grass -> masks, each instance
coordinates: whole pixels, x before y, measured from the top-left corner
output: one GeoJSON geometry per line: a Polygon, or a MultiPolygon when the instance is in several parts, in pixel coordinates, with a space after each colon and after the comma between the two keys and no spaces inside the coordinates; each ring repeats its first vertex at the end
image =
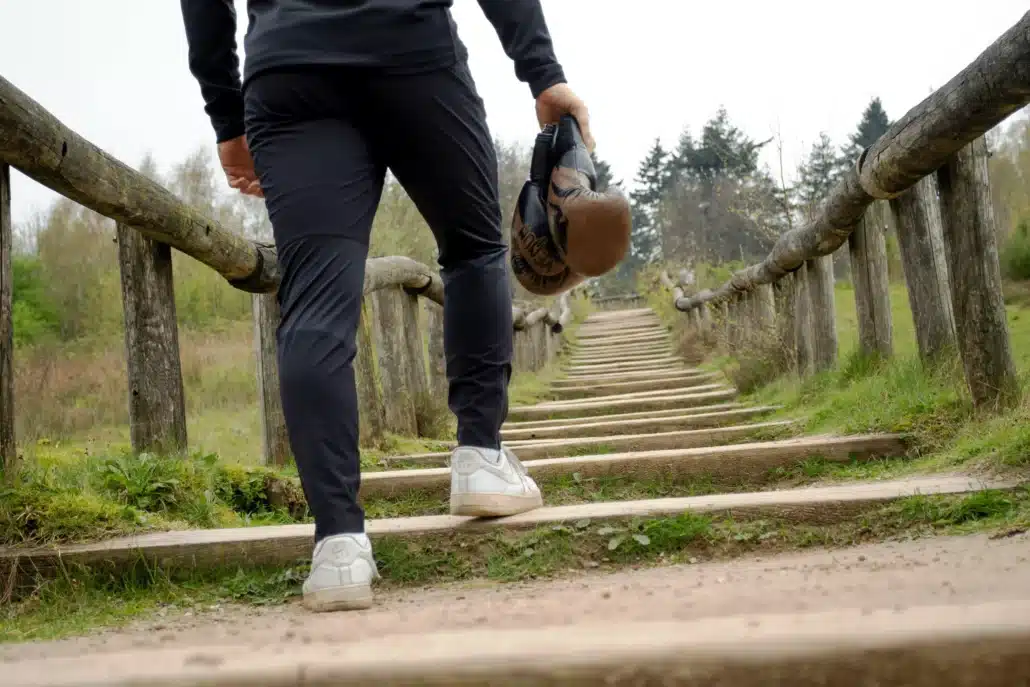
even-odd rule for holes
{"type": "MultiPolygon", "coordinates": [[[[965,496],[916,496],[865,509],[836,523],[808,524],[770,515],[750,517],[687,513],[671,517],[595,522],[586,520],[516,532],[444,534],[416,539],[385,537],[376,539],[375,552],[385,589],[477,579],[508,581],[539,579],[584,570],[670,563],[694,563],[750,554],[766,555],[784,550],[851,545],[875,540],[983,532],[1001,536],[1030,528],[1030,489],[1024,487],[1009,491],[985,491],[965,496]]],[[[41,583],[30,597],[0,608],[0,641],[11,642],[52,639],[81,633],[97,626],[116,627],[142,615],[189,612],[200,615],[213,606],[228,603],[263,605],[283,603],[296,597],[307,569],[303,564],[292,567],[190,571],[157,571],[141,565],[120,575],[75,570],[58,579],[41,583]]]]}

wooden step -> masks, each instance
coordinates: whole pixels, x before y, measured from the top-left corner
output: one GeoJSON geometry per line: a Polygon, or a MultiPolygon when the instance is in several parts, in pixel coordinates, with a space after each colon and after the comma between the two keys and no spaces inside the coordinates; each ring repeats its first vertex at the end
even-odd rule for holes
{"type": "Polygon", "coordinates": [[[538,406],[557,407],[567,407],[578,406],[584,403],[605,402],[618,401],[632,399],[655,399],[676,396],[686,393],[701,393],[731,388],[724,384],[712,383],[704,380],[697,383],[685,382],[672,389],[661,389],[645,391],[625,392],[595,397],[542,401],[538,406]]]}
{"type": "Polygon", "coordinates": [[[648,307],[641,307],[643,308],[624,309],[593,313],[585,319],[585,323],[619,321],[641,317],[645,317],[657,319],[657,315],[653,309],[648,307]]]}
{"type": "Polygon", "coordinates": [[[563,367],[562,371],[568,375],[604,373],[614,373],[661,370],[680,370],[686,367],[686,363],[682,358],[674,357],[669,357],[650,361],[603,364],[579,365],[571,365],[563,367]]]}
{"type": "Polygon", "coordinates": [[[621,327],[607,331],[600,331],[581,328],[576,332],[576,341],[584,341],[605,338],[615,335],[646,334],[659,333],[668,335],[669,331],[663,326],[645,325],[634,327],[621,327]]]}
{"type": "Polygon", "coordinates": [[[667,346],[660,349],[646,350],[637,350],[622,352],[616,351],[590,356],[570,355],[567,360],[569,366],[582,365],[608,364],[628,362],[649,362],[655,359],[674,357],[676,353],[667,346]]]}
{"type": "MultiPolygon", "coordinates": [[[[982,480],[959,476],[937,476],[824,487],[618,502],[606,502],[543,508],[505,518],[480,518],[444,515],[368,520],[365,531],[374,539],[387,536],[418,537],[455,533],[526,529],[569,522],[676,516],[685,513],[733,513],[735,517],[773,515],[800,523],[813,522],[824,524],[849,520],[866,507],[914,495],[975,493],[987,489],[1006,489],[1016,487],[1014,482],[982,480]]],[[[178,531],[143,534],[93,543],[29,549],[0,549],[0,573],[16,585],[29,582],[37,574],[54,575],[63,567],[76,564],[92,565],[105,564],[120,568],[135,565],[142,557],[155,567],[199,567],[247,565],[282,565],[310,559],[314,533],[313,523],[259,527],[178,531]]]]}
{"type": "Polygon", "coordinates": [[[213,647],[138,648],[112,652],[87,652],[79,656],[24,660],[5,666],[6,687],[137,687],[141,685],[229,687],[244,685],[260,687],[394,687],[462,685],[466,687],[521,687],[527,685],[637,687],[641,685],[763,687],[771,685],[913,687],[1013,687],[1030,683],[1030,599],[1019,598],[960,604],[880,608],[833,608],[829,610],[700,617],[681,620],[619,623],[615,632],[611,622],[585,621],[530,628],[462,629],[422,634],[400,633],[345,643],[316,640],[306,644],[257,645],[240,642],[213,647]]]}
{"type": "Polygon", "coordinates": [[[550,420],[536,420],[513,422],[505,422],[501,429],[508,430],[540,428],[595,423],[602,421],[616,422],[622,420],[649,419],[707,413],[744,408],[744,404],[737,402],[726,403],[688,409],[672,409],[661,411],[649,411],[611,414],[599,417],[575,418],[570,418],[550,420]]]}
{"type": "MultiPolygon", "coordinates": [[[[561,439],[516,440],[504,442],[525,462],[548,458],[565,457],[574,452],[603,449],[613,452],[617,450],[621,452],[693,448],[715,446],[747,439],[758,433],[782,431],[788,430],[796,424],[792,421],[786,420],[698,430],[685,430],[657,433],[637,434],[561,439]]],[[[450,452],[427,453],[385,457],[380,461],[386,465],[423,464],[449,465],[450,452]]]]}
{"type": "Polygon", "coordinates": [[[684,365],[678,367],[671,371],[663,370],[649,370],[622,372],[588,373],[563,376],[551,383],[556,384],[576,386],[589,383],[614,382],[654,379],[664,379],[674,375],[702,374],[708,371],[694,367],[688,367],[684,365]]]}
{"type": "Polygon", "coordinates": [[[554,405],[517,406],[510,409],[508,416],[511,420],[530,419],[554,419],[562,417],[582,417],[603,415],[613,411],[630,412],[652,410],[663,410],[671,408],[687,408],[732,400],[738,396],[737,389],[722,389],[715,391],[681,394],[659,398],[645,399],[629,399],[610,401],[589,400],[573,405],[552,406],[554,405]]]}
{"type": "MultiPolygon", "coordinates": [[[[658,475],[668,479],[686,479],[704,476],[734,479],[746,483],[763,478],[774,468],[791,466],[804,459],[818,457],[830,461],[843,462],[851,459],[902,455],[906,449],[901,435],[861,435],[838,437],[831,436],[795,438],[777,441],[756,442],[723,446],[640,451],[595,455],[536,459],[524,463],[530,475],[541,483],[577,473],[583,478],[616,475],[641,480],[658,475]]],[[[403,496],[414,491],[446,494],[450,486],[451,472],[448,467],[364,472],[359,493],[363,499],[403,496]]]]}
{"type": "Polygon", "coordinates": [[[691,375],[676,375],[663,379],[647,380],[574,386],[558,386],[552,385],[552,394],[564,398],[573,398],[578,399],[610,395],[622,392],[631,392],[641,390],[665,390],[704,384],[722,376],[717,373],[698,373],[691,375]]]}
{"type": "Polygon", "coordinates": [[[599,417],[570,419],[568,424],[555,426],[502,429],[502,437],[504,441],[527,439],[556,438],[571,438],[672,431],[691,428],[696,429],[725,426],[765,415],[778,410],[779,406],[763,406],[706,412],[704,406],[692,409],[675,409],[681,414],[656,416],[654,412],[645,413],[656,417],[643,417],[638,419],[614,420],[607,416],[599,417]]]}
{"type": "Polygon", "coordinates": [[[597,350],[611,347],[635,345],[645,345],[659,343],[665,344],[669,343],[669,338],[667,334],[663,333],[656,333],[652,334],[642,334],[613,337],[609,337],[604,339],[586,340],[578,340],[575,344],[575,349],[580,351],[597,350]]]}

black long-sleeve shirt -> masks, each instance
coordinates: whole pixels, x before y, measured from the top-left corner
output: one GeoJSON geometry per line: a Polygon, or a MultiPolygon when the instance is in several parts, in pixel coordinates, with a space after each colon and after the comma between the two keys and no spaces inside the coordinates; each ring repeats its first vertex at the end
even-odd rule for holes
{"type": "MultiPolygon", "coordinates": [[[[189,50],[189,66],[200,87],[218,142],[244,134],[242,87],[253,76],[269,68],[308,65],[340,65],[375,68],[400,73],[445,67],[468,56],[449,12],[454,0],[248,0],[249,27],[245,40],[246,58],[242,82],[235,38],[236,16],[232,0],[180,0],[189,50]]],[[[563,70],[557,61],[539,0],[478,0],[481,9],[495,28],[507,55],[514,61],[516,77],[529,85],[533,98],[548,87],[565,81],[563,70]]]]}

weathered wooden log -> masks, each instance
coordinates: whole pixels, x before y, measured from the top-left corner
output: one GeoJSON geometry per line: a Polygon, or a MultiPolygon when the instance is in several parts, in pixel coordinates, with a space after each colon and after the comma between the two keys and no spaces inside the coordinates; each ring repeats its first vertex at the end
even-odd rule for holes
{"type": "Polygon", "coordinates": [[[407,368],[413,363],[408,358],[409,350],[406,343],[405,322],[404,314],[408,295],[400,288],[393,286],[374,291],[371,295],[377,364],[385,411],[385,428],[389,432],[405,436],[416,436],[418,431],[416,412],[416,398],[410,386],[411,381],[407,368]]]}
{"type": "Polygon", "coordinates": [[[889,202],[897,228],[903,270],[920,353],[923,360],[931,361],[948,351],[953,351],[955,343],[955,325],[950,296],[947,260],[945,252],[935,174],[925,177],[909,190],[889,202]]]}
{"type": "Polygon", "coordinates": [[[357,349],[353,365],[356,384],[358,403],[360,443],[363,446],[379,446],[385,437],[386,427],[386,410],[376,351],[376,342],[377,328],[374,323],[375,313],[369,296],[363,299],[356,342],[357,349]]]}
{"type": "Polygon", "coordinates": [[[539,370],[545,367],[549,361],[548,356],[547,339],[549,335],[550,327],[545,321],[542,320],[530,330],[533,342],[534,360],[533,359],[534,370],[539,370]]]}
{"type": "Polygon", "coordinates": [[[559,300],[559,311],[557,321],[551,325],[553,334],[561,334],[571,321],[573,314],[570,303],[570,297],[568,293],[563,293],[559,300]]]}
{"type": "Polygon", "coordinates": [[[796,275],[792,272],[773,284],[774,291],[775,307],[777,315],[777,338],[782,349],[791,362],[791,369],[796,370],[797,361],[796,330],[796,291],[794,285],[796,275]]]}
{"type": "Polygon", "coordinates": [[[810,222],[779,237],[771,252],[762,262],[739,271],[726,283],[706,298],[702,294],[676,302],[677,309],[687,311],[703,300],[726,299],[731,293],[752,290],[757,284],[771,283],[809,259],[833,253],[845,242],[873,200],[895,197],[946,163],[957,152],[1030,102],[1030,11],[957,75],[895,122],[877,142],[861,155],[855,166],[846,173],[810,222]]]}
{"type": "Polygon", "coordinates": [[[877,205],[870,208],[848,240],[858,322],[860,350],[867,355],[873,355],[886,358],[893,354],[893,330],[884,226],[882,219],[881,206],[877,205]]]}
{"type": "Polygon", "coordinates": [[[981,138],[962,150],[938,172],[944,242],[949,271],[949,279],[958,344],[967,383],[974,403],[979,407],[1003,406],[1015,402],[1019,389],[1007,324],[999,264],[995,222],[988,181],[987,146],[981,138]]]}
{"type": "Polygon", "coordinates": [[[806,265],[802,264],[800,268],[795,272],[793,281],[795,314],[794,321],[794,348],[796,353],[797,369],[800,376],[808,376],[815,370],[814,360],[813,323],[812,306],[806,265]]]}
{"type": "Polygon", "coordinates": [[[0,480],[9,481],[17,471],[18,456],[16,447],[14,409],[13,328],[13,235],[11,216],[10,170],[8,166],[0,161],[0,480]]]}
{"type": "Polygon", "coordinates": [[[430,391],[434,397],[446,403],[449,391],[449,384],[446,372],[446,359],[444,349],[444,329],[443,308],[436,303],[425,299],[424,304],[427,314],[427,335],[428,339],[427,354],[427,371],[430,391]]]}
{"type": "Polygon", "coordinates": [[[133,228],[149,238],[172,246],[216,270],[232,283],[253,291],[273,291],[277,283],[275,250],[270,246],[256,243],[234,233],[181,201],[165,188],[106,153],[67,127],[52,114],[4,78],[0,76],[0,160],[7,162],[38,182],[96,212],[133,228]]]}
{"type": "Polygon", "coordinates": [[[706,303],[702,303],[698,309],[700,311],[703,330],[706,332],[711,331],[713,324],[713,319],[710,305],[706,303]]]}
{"type": "Polygon", "coordinates": [[[262,427],[262,464],[280,466],[289,464],[291,457],[291,449],[281,399],[276,334],[280,319],[280,307],[275,293],[252,295],[252,306],[254,325],[254,340],[258,387],[262,427]]]}
{"type": "Polygon", "coordinates": [[[816,372],[832,368],[836,363],[838,352],[838,343],[836,321],[833,263],[833,255],[827,255],[807,261],[806,266],[808,281],[808,292],[811,305],[812,325],[813,365],[816,372]]]}
{"type": "Polygon", "coordinates": [[[187,445],[185,395],[182,375],[174,293],[171,250],[169,246],[149,238],[129,227],[119,224],[117,229],[128,375],[128,402],[131,445],[135,453],[150,452],[165,453],[185,451],[187,445]]]}

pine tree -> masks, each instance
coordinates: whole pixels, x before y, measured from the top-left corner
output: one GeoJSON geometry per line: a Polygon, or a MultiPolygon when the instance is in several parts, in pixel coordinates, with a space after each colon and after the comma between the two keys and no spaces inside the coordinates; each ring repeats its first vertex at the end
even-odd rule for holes
{"type": "Polygon", "coordinates": [[[638,188],[629,194],[632,204],[633,232],[631,248],[631,256],[636,265],[649,263],[660,257],[661,253],[660,231],[657,220],[659,205],[669,185],[670,177],[669,154],[657,139],[638,169],[636,180],[638,188]]]}
{"type": "Polygon", "coordinates": [[[890,127],[890,121],[879,97],[874,97],[864,111],[856,132],[850,135],[848,144],[842,149],[843,159],[842,164],[846,166],[853,165],[864,149],[875,143],[890,127]]]}
{"type": "Polygon", "coordinates": [[[827,197],[840,178],[843,170],[843,165],[830,138],[825,132],[821,132],[819,140],[813,145],[806,161],[799,166],[799,178],[796,188],[797,199],[802,208],[810,210],[816,206],[827,197]]]}
{"type": "Polygon", "coordinates": [[[603,192],[611,188],[621,187],[621,181],[615,183],[610,164],[598,157],[594,150],[590,154],[597,178],[597,192],[603,192]]]}

